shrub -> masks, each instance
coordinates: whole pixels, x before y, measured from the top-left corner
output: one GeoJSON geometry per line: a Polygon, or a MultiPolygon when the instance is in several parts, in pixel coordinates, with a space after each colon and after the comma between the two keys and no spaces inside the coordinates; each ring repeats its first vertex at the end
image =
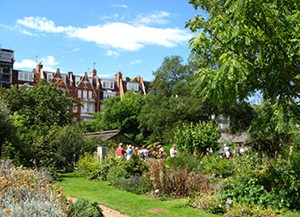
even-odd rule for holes
{"type": "Polygon", "coordinates": [[[36,170],[27,170],[15,167],[7,161],[6,162],[0,161],[0,208],[1,206],[0,216],[48,216],[52,217],[61,216],[65,216],[65,212],[67,211],[67,205],[66,200],[60,189],[55,188],[49,181],[47,176],[36,170]]]}
{"type": "Polygon", "coordinates": [[[219,132],[218,125],[215,124],[211,122],[200,122],[196,124],[192,123],[188,124],[184,124],[181,128],[176,129],[173,142],[177,144],[179,149],[186,153],[188,153],[198,155],[205,153],[207,148],[212,148],[214,149],[217,145],[217,141],[219,137],[219,132]]]}
{"type": "Polygon", "coordinates": [[[123,185],[123,184],[130,176],[127,172],[124,167],[118,166],[113,166],[115,167],[110,168],[108,173],[107,175],[107,179],[112,186],[118,188],[122,189],[123,185]]]}
{"type": "Polygon", "coordinates": [[[68,211],[68,217],[83,217],[81,216],[90,217],[103,217],[102,210],[96,202],[91,202],[87,200],[80,198],[74,202],[70,204],[68,211]]]}
{"type": "Polygon", "coordinates": [[[188,167],[189,170],[192,171],[196,171],[199,169],[200,159],[200,158],[193,155],[187,154],[181,154],[178,156],[173,158],[169,158],[166,160],[166,164],[169,166],[173,166],[175,168],[179,168],[177,169],[188,167]]]}
{"type": "Polygon", "coordinates": [[[214,176],[225,178],[231,176],[234,172],[234,164],[229,160],[225,158],[220,158],[219,156],[215,155],[207,155],[201,160],[200,165],[201,171],[202,171],[207,174],[210,174],[214,176]]]}
{"type": "Polygon", "coordinates": [[[97,157],[94,157],[87,153],[85,153],[83,157],[82,155],[77,163],[78,170],[78,174],[81,176],[87,177],[88,176],[92,173],[97,169],[99,165],[99,161],[97,157]]]}
{"type": "Polygon", "coordinates": [[[122,185],[120,187],[124,190],[134,193],[139,195],[147,193],[149,190],[148,184],[146,180],[145,180],[143,176],[137,175],[132,177],[131,177],[123,181],[122,185]]]}
{"type": "Polygon", "coordinates": [[[114,166],[118,165],[118,163],[119,159],[113,158],[107,158],[102,161],[102,164],[99,164],[96,170],[89,173],[89,179],[98,180],[107,180],[107,175],[108,173],[110,168],[114,166]]]}
{"type": "Polygon", "coordinates": [[[208,178],[196,172],[190,172],[187,167],[180,169],[176,169],[173,167],[167,168],[165,162],[162,160],[153,162],[150,167],[149,173],[147,175],[147,180],[150,187],[153,191],[158,190],[160,195],[164,195],[170,197],[181,197],[193,195],[195,192],[206,191],[210,189],[211,185],[208,178]]]}

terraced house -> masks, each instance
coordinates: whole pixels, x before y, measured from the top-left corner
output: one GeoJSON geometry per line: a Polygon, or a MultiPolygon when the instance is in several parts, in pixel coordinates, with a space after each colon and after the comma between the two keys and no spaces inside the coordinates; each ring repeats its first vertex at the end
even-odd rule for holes
{"type": "Polygon", "coordinates": [[[5,87],[9,88],[12,85],[17,85],[19,86],[24,85],[33,86],[37,84],[36,80],[45,79],[49,82],[53,82],[58,83],[62,91],[68,91],[71,97],[75,98],[77,104],[69,108],[70,112],[74,117],[74,121],[89,120],[93,119],[95,112],[104,112],[105,99],[106,100],[113,96],[119,96],[122,98],[126,92],[131,90],[136,92],[140,92],[145,95],[148,91],[149,87],[149,82],[146,82],[139,76],[133,79],[127,77],[123,78],[121,72],[117,72],[114,78],[108,79],[109,78],[102,79],[98,77],[95,67],[89,74],[86,72],[82,75],[77,75],[72,72],[65,73],[61,73],[59,69],[53,72],[43,70],[43,66],[42,63],[37,64],[36,68],[31,71],[25,71],[13,69],[14,55],[12,50],[2,49],[1,50],[2,59],[0,56],[0,87],[5,87]]]}

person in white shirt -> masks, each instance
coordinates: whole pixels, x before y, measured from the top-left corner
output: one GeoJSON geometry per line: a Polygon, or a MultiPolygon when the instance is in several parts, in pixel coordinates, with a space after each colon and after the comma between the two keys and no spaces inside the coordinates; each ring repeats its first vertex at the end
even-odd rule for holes
{"type": "Polygon", "coordinates": [[[176,144],[173,144],[173,146],[170,150],[170,157],[172,157],[172,158],[177,156],[178,153],[176,148],[176,144]]]}

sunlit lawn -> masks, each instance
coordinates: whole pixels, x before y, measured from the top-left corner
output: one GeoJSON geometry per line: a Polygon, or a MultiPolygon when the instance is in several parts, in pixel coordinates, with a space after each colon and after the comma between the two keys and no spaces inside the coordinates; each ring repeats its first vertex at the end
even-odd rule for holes
{"type": "Polygon", "coordinates": [[[92,201],[96,201],[113,209],[117,210],[122,213],[134,217],[161,217],[180,217],[187,216],[192,217],[194,216],[209,217],[218,216],[191,208],[186,206],[186,200],[179,200],[163,201],[149,198],[124,191],[109,186],[107,182],[100,182],[92,181],[87,179],[74,176],[64,176],[62,182],[57,184],[57,186],[62,186],[64,194],[73,197],[80,198],[84,198],[92,201]]]}

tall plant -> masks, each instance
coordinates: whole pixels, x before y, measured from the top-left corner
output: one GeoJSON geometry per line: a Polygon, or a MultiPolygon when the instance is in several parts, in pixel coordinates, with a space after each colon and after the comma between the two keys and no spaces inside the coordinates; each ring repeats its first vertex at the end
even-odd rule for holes
{"type": "Polygon", "coordinates": [[[187,124],[183,124],[181,128],[176,128],[174,137],[173,142],[177,144],[179,149],[187,153],[198,155],[205,153],[207,148],[211,148],[213,149],[217,147],[217,140],[219,137],[219,129],[217,125],[215,123],[211,122],[200,122],[195,124],[193,123],[187,124]]]}

